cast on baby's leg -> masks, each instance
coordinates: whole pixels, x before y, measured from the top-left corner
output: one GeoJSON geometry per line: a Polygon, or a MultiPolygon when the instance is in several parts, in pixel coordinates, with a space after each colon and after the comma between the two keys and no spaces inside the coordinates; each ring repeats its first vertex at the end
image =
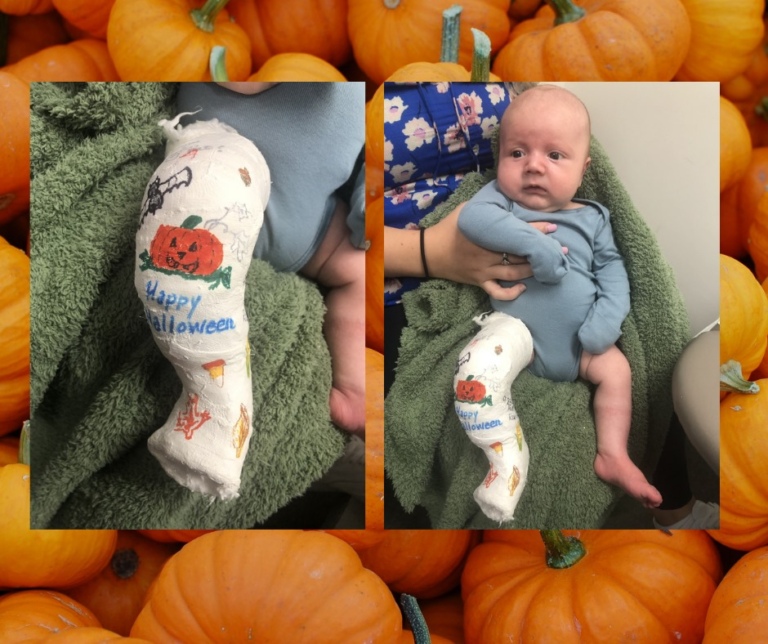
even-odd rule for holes
{"type": "Polygon", "coordinates": [[[135,285],[154,339],[162,353],[172,364],[182,384],[182,393],[165,423],[148,438],[148,448],[170,477],[193,491],[224,500],[238,497],[243,464],[252,432],[253,401],[247,315],[244,306],[245,280],[270,191],[269,171],[261,154],[251,142],[217,121],[200,122],[186,128],[172,129],[176,122],[164,122],[169,140],[167,156],[149,180],[136,237],[137,255],[135,285]]]}
{"type": "Polygon", "coordinates": [[[519,319],[498,312],[474,319],[482,327],[460,354],[454,379],[455,411],[470,441],[482,449],[489,461],[489,470],[484,480],[476,489],[473,496],[485,515],[498,522],[511,520],[526,483],[530,454],[511,396],[511,386],[516,377],[531,360],[533,348],[530,332],[519,319]]]}
{"type": "Polygon", "coordinates": [[[324,321],[324,333],[331,355],[333,378],[329,401],[331,419],[339,428],[362,437],[365,435],[365,252],[354,247],[349,239],[349,232],[345,223],[347,208],[339,201],[326,234],[320,246],[301,272],[327,289],[325,297],[326,313],[324,321]]]}
{"type": "Polygon", "coordinates": [[[626,358],[616,346],[612,346],[604,354],[596,355],[583,352],[580,365],[580,376],[595,384],[594,409],[597,438],[597,454],[594,464],[595,473],[605,481],[621,488],[637,499],[646,507],[656,507],[662,502],[661,495],[629,457],[627,444],[631,422],[631,370],[626,358]]]}

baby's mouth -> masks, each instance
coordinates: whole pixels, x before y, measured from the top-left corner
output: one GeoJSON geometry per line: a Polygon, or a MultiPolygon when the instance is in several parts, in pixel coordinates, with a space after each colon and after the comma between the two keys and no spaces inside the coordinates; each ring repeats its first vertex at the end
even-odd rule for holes
{"type": "Polygon", "coordinates": [[[528,193],[542,194],[546,193],[546,189],[541,186],[532,184],[524,187],[524,191],[528,193]]]}

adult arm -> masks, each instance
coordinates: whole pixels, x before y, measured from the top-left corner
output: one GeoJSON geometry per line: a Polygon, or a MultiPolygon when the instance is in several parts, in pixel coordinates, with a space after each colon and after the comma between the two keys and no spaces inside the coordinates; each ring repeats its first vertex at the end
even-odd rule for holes
{"type": "Polygon", "coordinates": [[[526,258],[530,263],[535,278],[542,283],[553,284],[559,282],[569,270],[569,265],[561,244],[554,238],[550,237],[518,218],[511,209],[511,202],[497,189],[495,181],[486,185],[467,203],[458,220],[459,230],[470,240],[476,244],[493,251],[512,253],[526,258]]]}
{"type": "Polygon", "coordinates": [[[621,325],[630,310],[630,286],[623,260],[615,244],[608,215],[606,210],[604,221],[595,238],[593,268],[597,290],[596,300],[578,334],[579,340],[586,351],[595,354],[602,353],[615,343],[621,334],[621,325]]]}
{"type": "MultiPolygon", "coordinates": [[[[483,248],[471,242],[458,230],[457,221],[465,204],[460,204],[442,220],[424,231],[425,254],[430,276],[481,287],[492,297],[501,300],[511,300],[518,296],[526,287],[522,284],[506,287],[501,286],[498,281],[514,282],[530,277],[532,273],[530,265],[522,258],[510,256],[511,265],[501,265],[501,253],[483,248]]],[[[420,251],[419,229],[399,229],[385,226],[384,270],[387,277],[424,277],[420,251]]],[[[529,224],[543,233],[552,231],[556,227],[546,221],[529,224]]]]}

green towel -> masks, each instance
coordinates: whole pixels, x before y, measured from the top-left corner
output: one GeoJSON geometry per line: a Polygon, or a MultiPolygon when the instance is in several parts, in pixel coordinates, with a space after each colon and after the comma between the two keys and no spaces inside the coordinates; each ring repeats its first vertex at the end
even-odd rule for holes
{"type": "MultiPolygon", "coordinates": [[[[423,505],[434,528],[490,528],[499,526],[483,515],[471,495],[487,474],[488,464],[482,451],[469,442],[454,413],[452,382],[458,354],[479,329],[471,318],[491,309],[487,295],[480,288],[432,279],[403,297],[408,324],[402,336],[396,378],[386,399],[385,466],[398,499],[408,513],[423,505]]],[[[686,310],[669,265],[665,262],[652,232],[636,210],[600,144],[592,138],[591,163],[578,196],[599,201],[611,210],[613,229],[629,275],[632,307],[618,344],[628,358],[633,372],[633,414],[629,445],[630,456],[649,475],[658,459],[672,414],[671,375],[678,356],[690,337],[686,310]]],[[[602,482],[593,472],[596,442],[591,404],[592,386],[583,381],[556,383],[534,376],[526,369],[512,385],[513,398],[531,453],[528,481],[513,520],[502,525],[507,528],[599,528],[621,496],[621,490],[602,482]]],[[[494,172],[469,174],[447,203],[441,205],[421,223],[431,226],[493,178],[494,172]]]]}
{"type": "Polygon", "coordinates": [[[37,83],[32,85],[32,200],[31,389],[32,527],[189,528],[248,528],[261,525],[324,474],[343,451],[345,438],[330,422],[328,403],[331,379],[330,358],[322,333],[324,302],[318,286],[294,274],[278,273],[263,261],[253,259],[247,279],[246,306],[250,322],[254,403],[254,432],[243,471],[240,499],[224,503],[191,492],[170,479],[146,449],[146,438],[165,421],[182,389],[175,372],[155,346],[134,286],[135,235],[142,197],[147,181],[162,158],[163,142],[157,122],[172,115],[176,83],[37,83]]]}

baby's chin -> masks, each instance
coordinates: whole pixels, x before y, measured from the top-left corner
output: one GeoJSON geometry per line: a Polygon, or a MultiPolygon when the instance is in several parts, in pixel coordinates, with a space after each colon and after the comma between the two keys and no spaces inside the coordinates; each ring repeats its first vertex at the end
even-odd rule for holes
{"type": "Polygon", "coordinates": [[[217,84],[230,90],[238,93],[251,95],[263,92],[277,84],[276,82],[218,82],[217,84]]]}

